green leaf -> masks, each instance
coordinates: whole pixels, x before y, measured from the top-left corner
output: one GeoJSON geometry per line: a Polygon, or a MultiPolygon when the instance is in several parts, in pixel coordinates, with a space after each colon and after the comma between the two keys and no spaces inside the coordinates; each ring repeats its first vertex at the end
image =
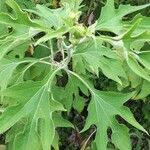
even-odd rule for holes
{"type": "Polygon", "coordinates": [[[40,43],[45,42],[49,40],[57,37],[61,37],[62,36],[70,30],[71,29],[65,26],[61,27],[60,29],[56,30],[50,31],[44,36],[38,40],[35,44],[35,46],[39,45],[40,43]]]}
{"type": "Polygon", "coordinates": [[[5,3],[6,0],[1,0],[0,3],[0,12],[6,12],[7,10],[5,3]]]}
{"type": "Polygon", "coordinates": [[[117,41],[122,40],[123,44],[122,45],[122,49],[123,47],[124,51],[129,51],[131,50],[138,51],[144,46],[145,42],[149,42],[150,40],[150,32],[148,31],[144,31],[137,34],[133,33],[137,30],[135,29],[138,29],[139,24],[142,22],[142,18],[138,18],[134,23],[126,32],[121,35],[117,37],[115,37],[115,39],[119,40],[117,41]]]}
{"type": "Polygon", "coordinates": [[[128,49],[126,50],[133,50],[137,51],[142,50],[140,49],[144,46],[145,42],[149,42],[150,40],[150,32],[144,32],[136,36],[124,37],[123,42],[124,42],[124,46],[128,49]]]}
{"type": "Polygon", "coordinates": [[[13,0],[7,0],[6,2],[8,6],[9,6],[13,9],[15,13],[15,17],[5,13],[0,13],[0,23],[1,23],[12,26],[16,31],[16,33],[19,33],[20,32],[25,34],[28,30],[29,33],[29,28],[33,27],[37,28],[41,27],[40,26],[32,21],[29,17],[27,13],[22,11],[18,4],[13,0]]]}
{"type": "Polygon", "coordinates": [[[33,59],[32,59],[16,60],[18,59],[11,59],[8,57],[9,58],[4,58],[0,60],[0,86],[2,89],[6,88],[9,83],[10,80],[13,74],[17,67],[21,64],[32,62],[36,61],[35,62],[37,61],[33,59]]]}
{"type": "MultiPolygon", "coordinates": [[[[24,44],[24,41],[21,42],[20,40],[21,44],[18,45],[20,46],[15,45],[12,52],[11,50],[9,53],[10,54],[6,54],[10,56],[9,57],[13,58],[18,57],[16,58],[23,59],[24,58],[26,53],[29,49],[31,47],[30,43],[31,45],[31,40],[28,41],[27,40],[24,44]]],[[[9,51],[8,48],[7,50],[9,51]]]]}
{"type": "Polygon", "coordinates": [[[65,96],[62,102],[66,108],[68,112],[69,112],[72,106],[73,106],[74,96],[78,95],[79,93],[79,87],[81,91],[86,95],[88,95],[88,91],[84,84],[78,80],[74,76],[70,75],[72,76],[69,76],[68,82],[66,86],[65,87],[64,92],[65,96]]]}
{"type": "Polygon", "coordinates": [[[106,150],[108,140],[107,133],[107,129],[110,127],[112,130],[112,139],[114,143],[120,149],[124,149],[126,150],[126,148],[131,149],[130,142],[130,140],[127,128],[122,125],[121,125],[116,121],[115,116],[118,115],[122,117],[124,119],[129,123],[139,129],[147,133],[143,127],[138,123],[136,121],[133,116],[131,112],[127,107],[123,106],[124,103],[130,99],[133,95],[133,93],[126,94],[110,92],[101,92],[96,90],[92,90],[92,98],[88,108],[88,117],[87,117],[85,126],[83,130],[84,131],[88,129],[91,125],[95,124],[97,127],[97,131],[95,140],[97,147],[98,150],[102,150],[100,149],[106,150]]]}
{"type": "MultiPolygon", "coordinates": [[[[11,142],[8,144],[11,145],[13,144],[13,140],[15,137],[15,135],[19,133],[24,131],[26,124],[27,119],[23,118],[20,122],[18,122],[9,130],[7,135],[6,136],[6,142],[11,142]]],[[[8,150],[9,148],[9,147],[8,145],[8,150]]]]}
{"type": "Polygon", "coordinates": [[[59,136],[57,132],[55,132],[55,134],[52,145],[55,150],[59,150],[59,136]]]}
{"type": "MultiPolygon", "coordinates": [[[[68,128],[74,128],[73,124],[67,120],[62,117],[61,114],[55,113],[53,113],[53,119],[55,127],[56,128],[62,127],[61,128],[63,127],[68,128]]],[[[55,150],[59,150],[59,135],[57,131],[55,131],[55,134],[52,145],[55,150]]]]}
{"type": "Polygon", "coordinates": [[[70,7],[73,11],[78,11],[80,5],[83,0],[62,0],[62,2],[63,4],[68,3],[70,7]]]}
{"type": "Polygon", "coordinates": [[[53,117],[52,115],[55,127],[58,127],[56,128],[60,127],[73,128],[74,128],[73,124],[67,120],[63,118],[60,114],[56,113],[53,113],[53,117]]]}
{"type": "Polygon", "coordinates": [[[126,126],[122,124],[123,125],[115,124],[114,122],[114,130],[118,131],[113,133],[115,134],[112,135],[112,141],[116,146],[117,147],[121,150],[131,150],[130,138],[128,134],[129,130],[126,126]],[[121,137],[123,138],[120,138],[121,137]]]}
{"type": "Polygon", "coordinates": [[[123,28],[123,24],[122,20],[125,15],[126,17],[126,15],[134,12],[145,8],[149,6],[150,6],[150,4],[143,5],[139,6],[121,5],[120,4],[119,8],[115,9],[114,2],[114,0],[107,0],[107,3],[106,4],[102,9],[101,15],[97,22],[97,30],[108,31],[114,32],[114,33],[118,34],[122,32],[123,28]]]}
{"type": "MultiPolygon", "coordinates": [[[[38,82],[32,83],[32,82],[27,84],[22,83],[18,85],[11,87],[9,88],[11,89],[6,89],[7,92],[2,92],[3,96],[15,97],[14,91],[23,99],[20,103],[13,106],[7,107],[3,114],[0,117],[0,122],[1,126],[0,129],[0,133],[2,133],[6,131],[11,127],[14,125],[23,118],[27,117],[28,121],[27,120],[27,125],[24,131],[20,134],[16,135],[16,137],[13,142],[15,148],[19,148],[21,150],[34,150],[35,148],[41,150],[41,148],[45,149],[49,149],[52,143],[55,133],[55,128],[54,123],[52,117],[52,113],[56,111],[64,111],[64,109],[62,105],[51,97],[49,93],[49,88],[48,84],[44,82],[38,82]],[[35,87],[35,89],[31,90],[31,87],[35,87]],[[41,86],[38,85],[41,84],[41,86]]],[[[50,78],[52,81],[53,74],[51,74],[50,78]]]]}
{"type": "Polygon", "coordinates": [[[26,8],[34,8],[35,6],[35,5],[34,1],[30,0],[23,0],[25,1],[16,0],[16,1],[20,7],[25,9],[26,8]]]}
{"type": "Polygon", "coordinates": [[[149,62],[150,58],[150,51],[143,51],[145,52],[141,52],[138,54],[139,58],[138,61],[145,67],[149,70],[150,70],[150,60],[149,62]]]}
{"type": "Polygon", "coordinates": [[[6,88],[9,83],[10,79],[12,76],[14,72],[17,67],[18,66],[23,63],[27,63],[31,61],[32,60],[28,60],[28,59],[24,61],[20,61],[13,59],[4,58],[0,60],[0,86],[2,89],[6,88]]]}
{"type": "Polygon", "coordinates": [[[149,91],[150,83],[150,82],[149,82],[145,80],[144,80],[139,94],[134,98],[137,99],[143,99],[150,95],[150,89],[149,91]]]}
{"type": "Polygon", "coordinates": [[[11,25],[15,28],[17,28],[19,24],[20,25],[27,26],[32,27],[30,26],[35,27],[39,27],[36,23],[32,22],[27,13],[23,12],[17,3],[13,0],[6,0],[6,4],[12,8],[15,12],[16,17],[15,18],[10,16],[11,15],[9,15],[5,13],[1,13],[0,16],[1,20],[0,18],[0,22],[6,24],[11,25]]]}
{"type": "MultiPolygon", "coordinates": [[[[0,54],[1,52],[0,59],[1,59],[9,52],[14,49],[18,48],[20,46],[28,43],[29,39],[27,38],[21,38],[19,39],[18,37],[17,39],[11,40],[9,40],[5,42],[1,45],[0,46],[0,54]]],[[[21,51],[20,49],[19,53],[20,55],[21,51]]],[[[27,51],[27,49],[26,49],[23,51],[27,51]]],[[[25,46],[28,47],[28,46],[29,45],[25,46]]]]}
{"type": "Polygon", "coordinates": [[[37,92],[43,84],[43,83],[39,81],[40,82],[27,81],[29,82],[20,83],[16,85],[14,85],[2,91],[1,94],[2,94],[7,97],[10,97],[19,101],[21,100],[22,101],[26,101],[24,100],[28,99],[33,96],[35,92],[36,94],[36,90],[37,92]],[[25,88],[22,88],[23,87],[25,88]]]}
{"type": "Polygon", "coordinates": [[[128,63],[125,63],[124,68],[126,71],[128,79],[127,84],[128,82],[127,86],[129,86],[130,84],[131,88],[135,89],[136,88],[141,84],[143,79],[138,75],[132,71],[128,65],[126,64],[128,63]]]}
{"type": "Polygon", "coordinates": [[[143,68],[138,62],[135,58],[129,55],[128,54],[127,63],[128,65],[134,73],[148,81],[150,81],[150,75],[149,71],[143,68]]]}
{"type": "MultiPolygon", "coordinates": [[[[68,20],[72,21],[70,17],[71,13],[71,8],[67,6],[69,5],[64,5],[63,7],[55,9],[51,9],[46,7],[43,5],[37,5],[36,8],[38,10],[33,12],[34,13],[38,14],[37,15],[41,17],[42,18],[38,21],[42,21],[42,25],[44,23],[47,28],[50,27],[50,26],[56,28],[54,29],[58,29],[61,28],[64,24],[65,26],[65,24],[64,20],[66,19],[70,19],[68,20]]],[[[32,9],[31,11],[32,12],[32,9]]]]}
{"type": "Polygon", "coordinates": [[[74,100],[73,105],[74,109],[75,109],[80,113],[83,111],[85,104],[86,101],[84,100],[86,99],[78,95],[76,95],[74,100]]]}
{"type": "Polygon", "coordinates": [[[135,16],[135,18],[131,21],[125,23],[124,27],[127,29],[128,29],[139,19],[141,19],[141,21],[138,26],[133,33],[135,35],[140,34],[144,32],[150,31],[150,26],[149,21],[150,23],[150,18],[145,16],[143,16],[139,14],[140,15],[135,16]]]}
{"type": "MultiPolygon", "coordinates": [[[[0,40],[1,43],[4,43],[0,45],[1,49],[1,54],[0,58],[4,57],[5,54],[12,50],[16,47],[25,43],[28,41],[30,41],[31,38],[38,33],[40,32],[36,29],[39,29],[40,27],[40,26],[32,21],[29,17],[27,13],[22,11],[20,7],[18,5],[14,0],[7,0],[6,2],[8,6],[9,6],[13,9],[15,13],[15,17],[10,15],[7,13],[0,12],[0,23],[6,25],[7,27],[8,28],[12,27],[12,30],[6,38],[2,40],[0,40]]],[[[7,30],[8,33],[8,29],[7,30]]]]}
{"type": "Polygon", "coordinates": [[[121,85],[122,85],[122,81],[121,81],[120,77],[125,78],[123,79],[127,80],[126,74],[124,70],[123,69],[122,62],[118,60],[112,59],[108,59],[104,57],[101,57],[100,62],[100,64],[99,65],[102,70],[102,71],[104,74],[105,75],[110,79],[111,79],[117,82],[121,85]]]}
{"type": "Polygon", "coordinates": [[[125,79],[126,79],[126,75],[122,67],[122,63],[123,62],[119,61],[118,57],[115,52],[110,49],[106,47],[102,46],[102,42],[101,39],[97,38],[96,41],[96,45],[93,40],[89,40],[88,42],[80,44],[76,49],[76,50],[73,56],[73,59],[75,63],[74,66],[75,70],[78,69],[80,73],[80,69],[85,75],[86,73],[87,72],[82,70],[87,70],[91,72],[96,74],[98,77],[99,73],[99,70],[100,68],[104,75],[105,75],[109,78],[119,83],[120,84],[122,84],[122,82],[120,78],[121,77],[125,79]]]}
{"type": "MultiPolygon", "coordinates": [[[[130,124],[143,132],[147,133],[145,129],[137,122],[129,109],[125,104],[131,98],[137,99],[144,98],[150,94],[149,90],[150,76],[150,59],[149,50],[150,32],[149,17],[138,15],[134,16],[133,12],[149,7],[150,4],[138,6],[124,5],[120,5],[118,0],[107,0],[105,5],[102,9],[100,17],[96,22],[97,13],[94,16],[93,12],[97,3],[87,2],[80,0],[55,0],[51,1],[45,0],[38,1],[26,0],[0,0],[0,95],[1,99],[0,112],[0,134],[6,135],[7,150],[47,150],[54,149],[59,150],[60,140],[56,129],[63,128],[69,128],[70,131],[76,127],[68,119],[70,112],[75,109],[85,117],[87,117],[82,132],[87,130],[94,125],[96,130],[89,136],[83,148],[96,150],[115,149],[128,150],[132,149],[130,141],[129,130],[126,124],[120,124],[117,117],[120,117],[130,124]],[[93,87],[108,89],[108,92],[98,91],[93,87]],[[88,27],[83,25],[95,20],[93,24],[88,27]],[[109,92],[113,89],[115,91],[121,90],[127,93],[109,92]],[[83,6],[81,4],[89,4],[90,8],[88,11],[87,5],[83,6]],[[85,110],[88,106],[88,117],[85,110]],[[107,78],[114,81],[107,80],[102,74],[107,78]],[[61,113],[67,110],[68,113],[61,113]],[[109,85],[104,85],[107,81],[109,85]],[[134,90],[137,92],[129,93],[134,90]]],[[[66,148],[74,148],[72,144],[66,148]]]]}
{"type": "Polygon", "coordinates": [[[0,62],[0,86],[2,89],[6,88],[9,82],[9,80],[13,73],[16,68],[19,64],[18,62],[13,61],[5,59],[2,59],[0,62]]]}

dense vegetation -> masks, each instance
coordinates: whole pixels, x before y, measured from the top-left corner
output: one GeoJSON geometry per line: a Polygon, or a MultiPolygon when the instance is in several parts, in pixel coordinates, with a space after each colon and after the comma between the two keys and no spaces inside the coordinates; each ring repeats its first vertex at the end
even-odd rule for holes
{"type": "Polygon", "coordinates": [[[2,146],[8,150],[48,150],[52,149],[57,150],[112,150],[116,149],[125,150],[150,150],[150,139],[149,135],[150,131],[150,55],[150,0],[38,0],[1,0],[0,3],[0,102],[0,142],[2,146]]]}

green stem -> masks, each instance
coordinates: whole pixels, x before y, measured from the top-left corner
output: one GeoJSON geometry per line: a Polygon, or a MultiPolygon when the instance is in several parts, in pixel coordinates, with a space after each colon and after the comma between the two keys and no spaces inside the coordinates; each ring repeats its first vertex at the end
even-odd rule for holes
{"type": "Polygon", "coordinates": [[[65,57],[64,53],[63,42],[63,38],[58,38],[58,48],[60,51],[62,55],[62,60],[63,62],[65,57]]]}
{"type": "Polygon", "coordinates": [[[68,46],[66,45],[64,41],[62,42],[63,46],[67,52],[67,59],[65,59],[66,61],[66,65],[68,65],[70,61],[72,56],[71,52],[73,49],[73,45],[72,44],[68,46]]]}
{"type": "Polygon", "coordinates": [[[49,42],[51,53],[52,58],[51,58],[53,62],[54,58],[54,56],[53,47],[51,39],[49,42]]]}

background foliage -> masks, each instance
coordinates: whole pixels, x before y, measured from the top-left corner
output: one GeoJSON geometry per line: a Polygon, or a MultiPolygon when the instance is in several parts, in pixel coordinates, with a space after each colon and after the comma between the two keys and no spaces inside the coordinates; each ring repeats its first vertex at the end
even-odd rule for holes
{"type": "Polygon", "coordinates": [[[1,93],[0,121],[1,145],[7,145],[8,150],[47,150],[51,148],[57,150],[89,150],[115,149],[128,150],[150,150],[150,139],[148,133],[150,133],[150,103],[149,99],[150,89],[150,47],[149,43],[150,39],[150,0],[95,0],[60,0],[0,0],[0,85],[1,93]]]}

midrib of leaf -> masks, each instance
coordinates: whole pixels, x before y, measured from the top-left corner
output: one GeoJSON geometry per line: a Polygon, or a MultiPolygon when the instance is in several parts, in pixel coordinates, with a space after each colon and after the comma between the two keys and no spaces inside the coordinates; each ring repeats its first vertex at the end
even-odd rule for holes
{"type": "MultiPolygon", "coordinates": [[[[112,105],[106,102],[104,99],[99,96],[98,96],[101,101],[111,108],[114,108],[112,109],[117,110],[115,111],[119,113],[116,113],[116,115],[119,114],[117,115],[122,114],[118,109],[115,109],[117,108],[112,105]]],[[[100,106],[103,111],[105,115],[108,119],[109,120],[111,125],[113,125],[113,123],[111,121],[110,117],[109,117],[104,109],[101,104],[99,100],[98,102],[97,98],[96,100],[100,106]]],[[[95,96],[95,92],[93,90],[93,92],[95,96]]],[[[96,102],[95,105],[97,108],[96,102]]],[[[97,93],[97,95],[98,95],[98,94],[97,93]]]]}
{"type": "Polygon", "coordinates": [[[0,79],[3,81],[0,81],[2,84],[3,85],[0,85],[2,89],[5,88],[6,88],[8,82],[14,70],[17,66],[19,64],[15,63],[14,62],[14,66],[13,63],[11,64],[7,66],[8,65],[3,66],[0,70],[0,79]],[[7,71],[9,71],[9,75],[7,72],[7,71]],[[6,72],[7,73],[6,76],[5,74],[6,72]],[[5,75],[5,77],[4,79],[4,74],[5,75]]]}
{"type": "Polygon", "coordinates": [[[46,86],[44,87],[45,86],[41,87],[44,88],[41,94],[40,93],[40,98],[38,104],[37,103],[37,108],[36,108],[32,118],[32,122],[31,123],[29,132],[28,136],[27,140],[28,138],[26,145],[25,150],[28,150],[30,146],[29,143],[31,135],[31,132],[35,131],[33,129],[34,126],[32,125],[36,122],[34,122],[36,119],[38,110],[39,110],[40,105],[42,101],[42,97],[44,93],[45,92],[47,87],[46,86]]]}
{"type": "MultiPolygon", "coordinates": [[[[110,124],[112,125],[111,119],[110,118],[107,114],[105,110],[103,108],[101,104],[98,100],[96,100],[100,106],[101,108],[101,109],[105,115],[110,124]]],[[[98,111],[98,109],[96,104],[94,101],[95,105],[97,114],[98,114],[99,114],[98,111]]],[[[97,119],[99,121],[99,125],[101,121],[100,122],[100,117],[97,115],[97,119]]],[[[102,98],[98,96],[99,98],[100,99],[104,102],[106,103],[102,98]]],[[[95,101],[95,99],[93,100],[95,101]]],[[[95,95],[95,94],[94,93],[94,95],[95,95]]]]}
{"type": "Polygon", "coordinates": [[[2,68],[0,73],[2,73],[5,72],[8,68],[10,68],[10,67],[14,67],[19,64],[18,63],[12,63],[8,65],[7,64],[3,66],[3,68],[2,68]],[[3,69],[4,68],[4,69],[3,69]]]}

